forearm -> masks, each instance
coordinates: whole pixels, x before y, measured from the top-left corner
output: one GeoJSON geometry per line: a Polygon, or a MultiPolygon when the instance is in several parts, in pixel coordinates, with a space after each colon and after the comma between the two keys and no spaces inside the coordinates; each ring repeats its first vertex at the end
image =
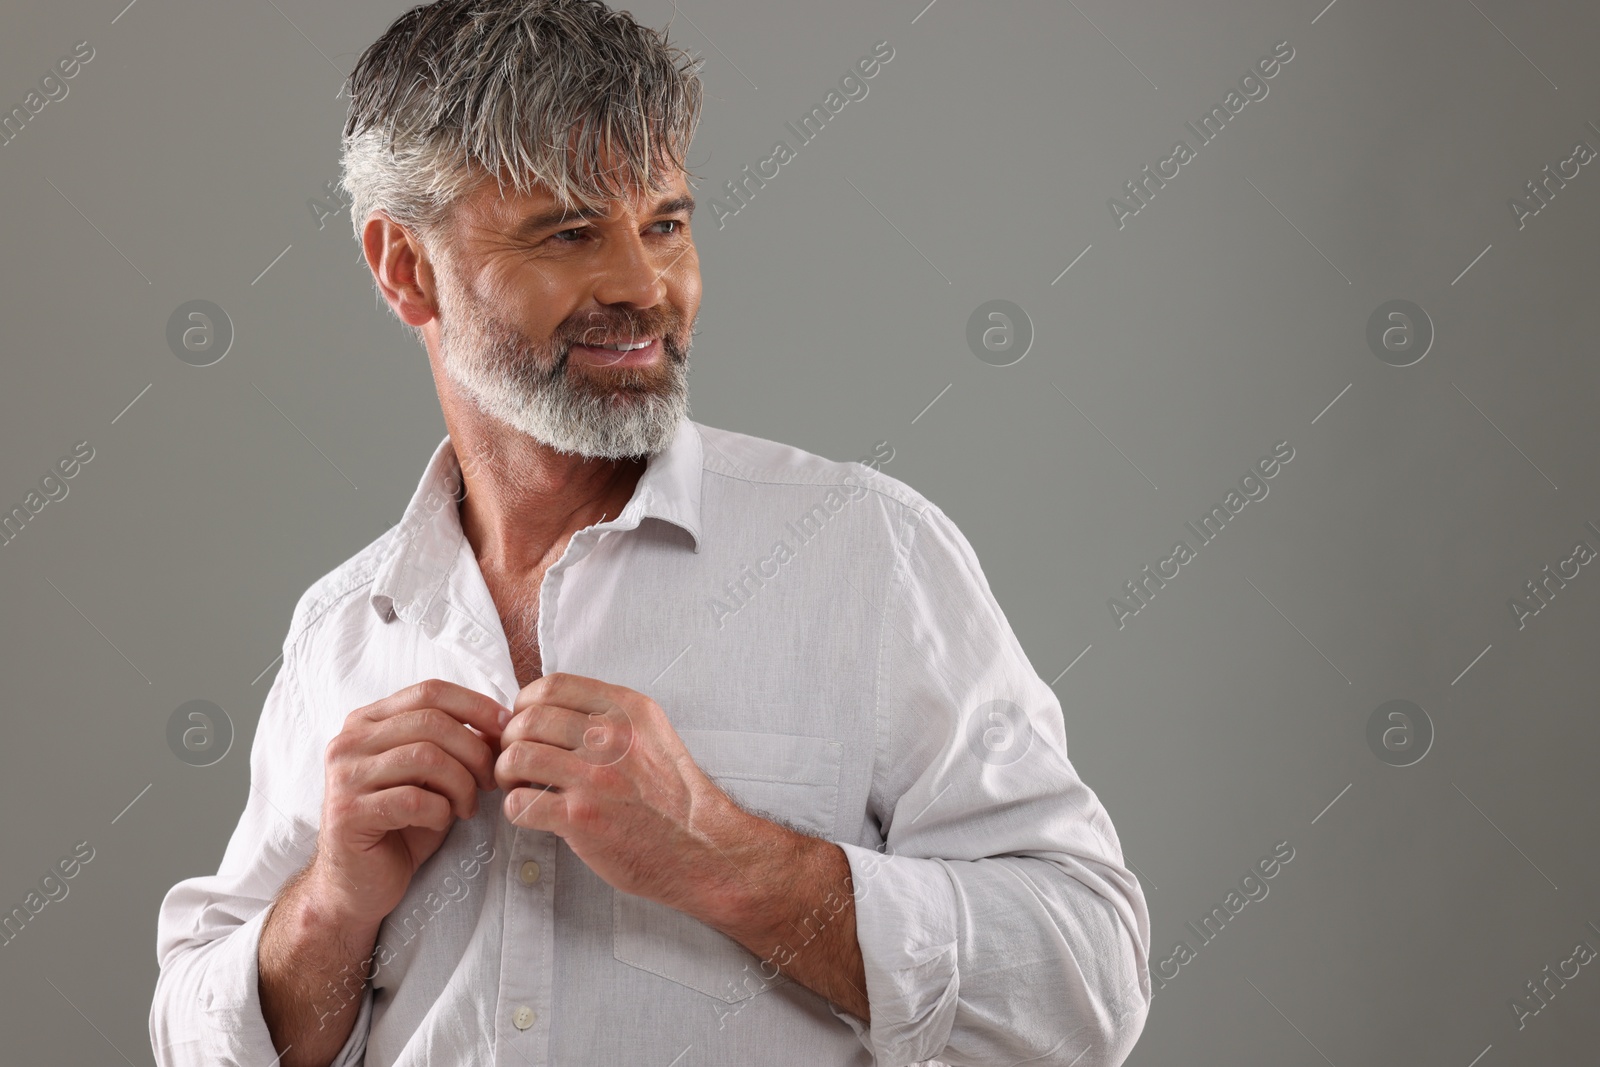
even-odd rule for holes
{"type": "Polygon", "coordinates": [[[328,1067],[352,1033],[376,940],[377,927],[354,926],[319,907],[312,881],[303,872],[285,884],[263,925],[258,956],[259,995],[262,1013],[283,1067],[328,1067]]]}
{"type": "Polygon", "coordinates": [[[828,841],[796,832],[753,815],[752,821],[736,839],[723,843],[719,849],[735,873],[712,892],[701,919],[742,944],[762,960],[764,972],[771,973],[774,968],[867,1023],[870,1019],[864,965],[858,942],[849,863],[840,847],[828,841]]]}

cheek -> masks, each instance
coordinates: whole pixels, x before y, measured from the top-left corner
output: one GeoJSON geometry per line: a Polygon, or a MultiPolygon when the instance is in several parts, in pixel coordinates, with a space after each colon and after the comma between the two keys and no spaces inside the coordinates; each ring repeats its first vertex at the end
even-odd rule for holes
{"type": "Polygon", "coordinates": [[[692,234],[686,233],[658,245],[655,254],[660,271],[675,295],[688,295],[690,290],[698,298],[701,282],[698,250],[692,234]]]}
{"type": "Polygon", "coordinates": [[[673,268],[669,278],[669,300],[681,309],[686,330],[695,318],[702,296],[702,281],[696,252],[692,247],[673,268]]]}
{"type": "Polygon", "coordinates": [[[535,340],[548,338],[572,311],[589,300],[588,278],[563,269],[558,265],[520,257],[513,257],[500,265],[491,277],[481,279],[476,300],[480,308],[501,322],[513,325],[535,340]]]}

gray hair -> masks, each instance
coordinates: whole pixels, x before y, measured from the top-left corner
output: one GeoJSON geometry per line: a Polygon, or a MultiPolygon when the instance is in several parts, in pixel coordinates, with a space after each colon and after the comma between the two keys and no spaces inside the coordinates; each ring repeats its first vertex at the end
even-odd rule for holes
{"type": "Polygon", "coordinates": [[[601,0],[439,0],[404,13],[362,54],[345,86],[352,101],[342,140],[342,181],[358,243],[366,219],[377,209],[428,242],[447,243],[444,229],[456,204],[492,175],[503,193],[507,179],[520,195],[542,182],[564,209],[599,208],[633,189],[660,191],[669,169],[687,169],[683,159],[698,123],[702,98],[698,59],[667,43],[666,33],[639,26],[629,13],[610,10],[601,0]],[[600,153],[613,149],[619,158],[612,169],[603,171],[600,153]]]}

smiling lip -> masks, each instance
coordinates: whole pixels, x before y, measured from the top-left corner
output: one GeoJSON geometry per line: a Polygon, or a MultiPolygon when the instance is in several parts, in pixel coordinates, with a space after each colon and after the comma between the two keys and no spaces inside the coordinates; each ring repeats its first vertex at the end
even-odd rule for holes
{"type": "Polygon", "coordinates": [[[594,365],[610,367],[650,365],[660,358],[662,351],[661,337],[652,338],[648,346],[630,351],[619,351],[601,347],[578,344],[572,346],[571,351],[585,362],[594,365]]]}

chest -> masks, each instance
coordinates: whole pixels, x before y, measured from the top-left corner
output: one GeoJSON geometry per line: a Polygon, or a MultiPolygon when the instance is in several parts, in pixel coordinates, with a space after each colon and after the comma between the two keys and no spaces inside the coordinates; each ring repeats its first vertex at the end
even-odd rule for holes
{"type": "Polygon", "coordinates": [[[518,686],[523,687],[542,676],[542,659],[539,648],[538,631],[540,615],[539,592],[547,568],[541,567],[535,571],[513,577],[484,572],[485,583],[496,606],[508,644],[518,686]]]}

